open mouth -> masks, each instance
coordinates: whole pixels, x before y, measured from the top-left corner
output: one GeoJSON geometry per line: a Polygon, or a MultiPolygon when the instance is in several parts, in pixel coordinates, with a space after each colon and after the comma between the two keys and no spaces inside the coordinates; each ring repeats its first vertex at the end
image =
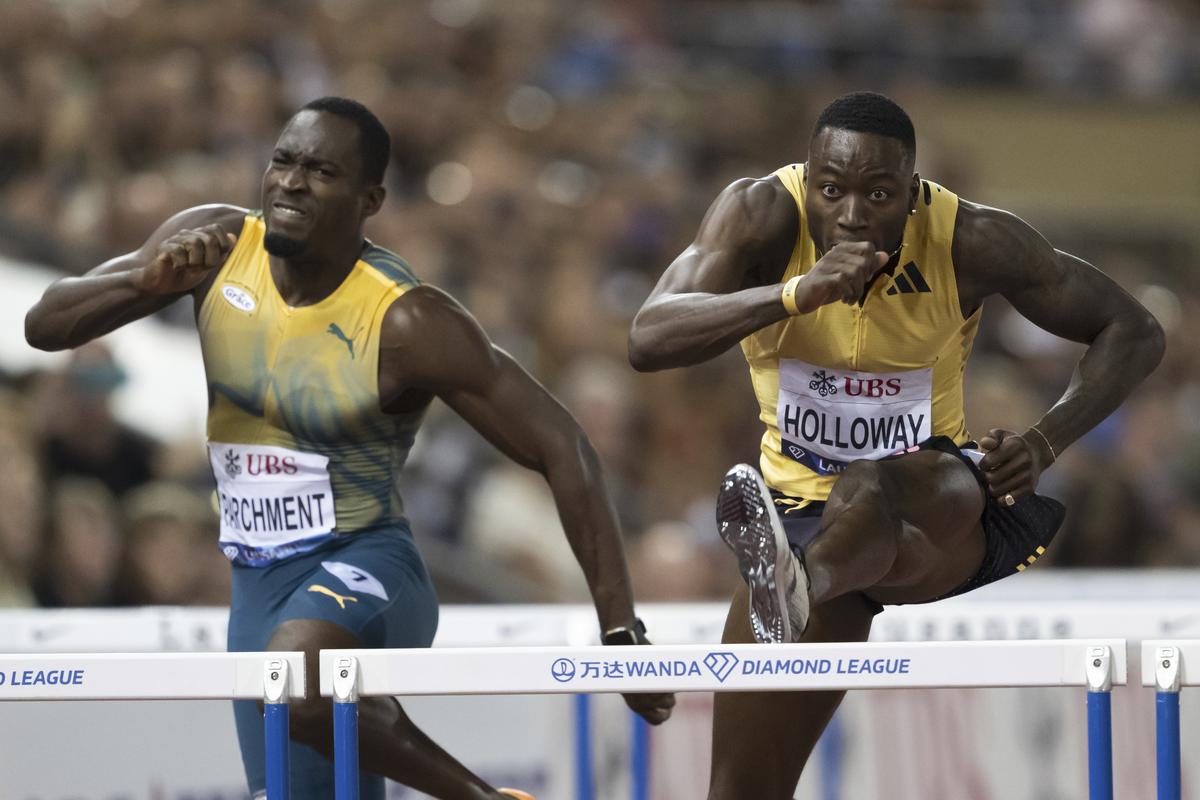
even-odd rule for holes
{"type": "Polygon", "coordinates": [[[277,201],[272,206],[273,210],[281,216],[300,219],[308,215],[304,209],[281,202],[277,201]]]}

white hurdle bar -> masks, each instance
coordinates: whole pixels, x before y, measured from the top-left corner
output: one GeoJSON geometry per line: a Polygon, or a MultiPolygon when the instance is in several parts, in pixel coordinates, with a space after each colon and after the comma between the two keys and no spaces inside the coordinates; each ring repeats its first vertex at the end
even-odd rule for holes
{"type": "Polygon", "coordinates": [[[0,655],[0,701],[139,700],[167,699],[176,700],[227,699],[261,700],[264,704],[267,788],[267,800],[285,800],[289,797],[288,754],[288,701],[305,697],[304,653],[297,652],[245,652],[241,653],[193,653],[0,655]]]}
{"type": "Polygon", "coordinates": [[[1200,686],[1200,640],[1147,640],[1142,642],[1142,681],[1144,686],[1156,687],[1156,769],[1159,800],[1180,800],[1181,796],[1180,690],[1184,687],[1200,686]]]}
{"type": "Polygon", "coordinates": [[[712,691],[764,691],[1071,686],[1088,688],[1089,779],[1091,800],[1112,800],[1111,686],[1126,684],[1126,642],[1118,639],[835,644],[643,646],[321,650],[320,656],[320,692],[334,699],[336,800],[358,800],[357,700],[361,696],[606,693],[712,691]]]}

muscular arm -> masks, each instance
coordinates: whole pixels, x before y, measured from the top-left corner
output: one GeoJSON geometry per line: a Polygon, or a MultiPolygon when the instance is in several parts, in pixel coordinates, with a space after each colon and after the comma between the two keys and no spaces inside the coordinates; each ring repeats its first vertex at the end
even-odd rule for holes
{"type": "Polygon", "coordinates": [[[507,354],[494,346],[472,316],[448,295],[432,287],[420,287],[402,296],[390,309],[384,325],[380,357],[380,389],[383,405],[395,396],[418,389],[438,396],[503,452],[519,464],[543,474],[552,492],[567,538],[584,572],[603,630],[634,622],[633,599],[616,516],[607,492],[600,462],[590,443],[570,413],[507,354]]]}
{"type": "Polygon", "coordinates": [[[1164,349],[1163,331],[1152,315],[1111,279],[1079,258],[1052,248],[1034,229],[1012,214],[963,202],[956,225],[953,258],[959,270],[960,295],[966,308],[978,304],[986,294],[1000,293],[1027,319],[1052,334],[1088,345],[1063,396],[1036,425],[1058,454],[1112,413],[1159,363],[1164,349]]]}
{"type": "MultiPolygon", "coordinates": [[[[160,287],[148,286],[147,273],[158,257],[161,244],[181,231],[216,224],[235,235],[240,231],[245,210],[223,205],[207,205],[186,210],[165,221],[138,250],[109,260],[80,277],[63,278],[53,283],[27,314],[25,321],[26,340],[35,348],[52,351],[73,348],[166,307],[191,290],[162,292],[160,287]]],[[[217,261],[215,253],[209,268],[216,271],[230,249],[226,243],[217,261]]]]}
{"type": "Polygon", "coordinates": [[[629,337],[629,361],[638,371],[651,371],[705,362],[728,349],[746,336],[787,317],[777,280],[782,276],[797,238],[799,219],[794,200],[777,178],[741,179],[728,186],[711,205],[692,244],[674,260],[636,316],[629,337]]]}

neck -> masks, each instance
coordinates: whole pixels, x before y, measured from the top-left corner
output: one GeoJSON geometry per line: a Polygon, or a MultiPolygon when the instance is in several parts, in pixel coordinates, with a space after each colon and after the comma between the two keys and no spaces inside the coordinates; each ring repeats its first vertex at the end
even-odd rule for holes
{"type": "Polygon", "coordinates": [[[328,256],[321,254],[291,258],[269,256],[271,274],[280,295],[286,304],[293,307],[309,306],[319,302],[333,293],[347,277],[358,260],[362,245],[361,241],[354,248],[342,248],[337,256],[328,256]]]}

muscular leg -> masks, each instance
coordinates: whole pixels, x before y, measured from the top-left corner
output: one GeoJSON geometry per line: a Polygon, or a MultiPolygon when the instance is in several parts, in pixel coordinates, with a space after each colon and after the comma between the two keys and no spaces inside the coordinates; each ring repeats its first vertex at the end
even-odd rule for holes
{"type": "Polygon", "coordinates": [[[921,602],[941,595],[960,585],[976,572],[984,556],[984,539],[980,521],[984,500],[983,491],[967,467],[957,457],[937,451],[922,451],[886,461],[858,461],[850,465],[834,486],[822,517],[821,531],[805,553],[810,584],[810,596],[814,605],[853,591],[861,591],[881,603],[921,602]]]}
{"type": "MultiPolygon", "coordinates": [[[[753,693],[721,692],[715,696],[709,800],[790,800],[808,757],[844,695],[840,692],[753,693]]],[[[866,641],[877,607],[858,593],[846,594],[814,608],[801,642],[866,641]]],[[[722,638],[724,642],[755,642],[748,615],[748,590],[743,585],[733,599],[722,638]]]]}
{"type": "MultiPolygon", "coordinates": [[[[396,700],[389,697],[363,697],[359,702],[360,757],[364,771],[386,776],[442,800],[481,800],[502,797],[430,739],[410,720],[396,700]]],[[[271,637],[267,649],[277,651],[303,651],[305,655],[307,699],[292,703],[289,710],[292,738],[331,758],[333,753],[332,706],[330,699],[320,697],[318,656],[321,649],[349,649],[362,647],[362,643],[347,629],[328,621],[316,619],[292,619],[279,624],[271,637]]]]}
{"type": "MultiPolygon", "coordinates": [[[[861,461],[851,464],[835,484],[822,517],[821,531],[805,551],[812,610],[801,642],[865,641],[878,603],[920,602],[937,597],[959,586],[979,569],[985,546],[980,520],[984,501],[983,491],[967,467],[955,456],[935,451],[924,451],[881,462],[861,461]]],[[[719,693],[714,702],[713,763],[709,800],[731,800],[752,797],[767,800],[791,798],[807,759],[845,692],[799,692],[795,693],[719,693]]],[[[735,598],[725,629],[725,642],[754,642],[748,611],[748,591],[743,587],[735,598]]]]}

